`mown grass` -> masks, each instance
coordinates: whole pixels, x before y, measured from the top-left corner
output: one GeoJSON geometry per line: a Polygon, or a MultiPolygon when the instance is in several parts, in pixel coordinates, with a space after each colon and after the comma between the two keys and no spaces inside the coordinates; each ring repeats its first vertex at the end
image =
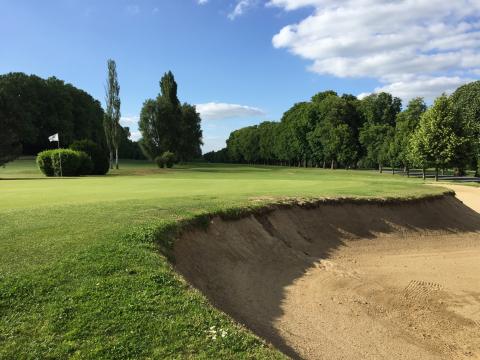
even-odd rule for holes
{"type": "Polygon", "coordinates": [[[174,271],[165,257],[178,224],[204,220],[208,214],[217,213],[235,214],[249,207],[257,207],[286,198],[349,197],[418,197],[442,192],[442,188],[426,187],[420,180],[360,171],[327,170],[192,164],[171,170],[160,170],[145,162],[122,162],[122,169],[104,177],[49,179],[42,177],[31,160],[19,160],[0,170],[0,211],[0,358],[100,358],[104,359],[173,358],[253,358],[260,359],[283,358],[278,352],[210,306],[203,296],[189,287],[174,271]],[[211,327],[226,330],[226,336],[212,337],[211,327]]]}

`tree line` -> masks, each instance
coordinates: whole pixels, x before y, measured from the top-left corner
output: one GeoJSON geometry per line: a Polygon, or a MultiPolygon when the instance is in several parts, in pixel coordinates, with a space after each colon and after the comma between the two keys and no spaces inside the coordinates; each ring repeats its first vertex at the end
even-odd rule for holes
{"type": "Polygon", "coordinates": [[[245,127],[232,132],[228,138],[226,148],[204,154],[204,159],[211,162],[225,162],[295,166],[359,168],[378,168],[381,172],[385,166],[400,168],[407,172],[412,168],[426,169],[432,167],[436,169],[436,175],[443,169],[454,168],[457,175],[463,175],[468,168],[478,172],[480,153],[480,82],[473,82],[459,88],[450,96],[443,94],[429,108],[422,98],[413,98],[403,110],[401,100],[385,92],[369,95],[362,99],[346,94],[340,96],[334,91],[321,92],[313,96],[310,101],[298,103],[284,113],[280,122],[263,122],[258,125],[245,127]]]}
{"type": "Polygon", "coordinates": [[[11,73],[0,76],[0,166],[22,155],[35,155],[41,151],[54,148],[58,145],[49,141],[49,135],[60,133],[60,146],[67,148],[76,141],[87,140],[94,142],[102,155],[109,159],[110,168],[118,167],[118,158],[139,159],[149,158],[154,160],[165,152],[173,153],[176,160],[187,161],[201,156],[201,139],[200,116],[196,111],[195,107],[187,103],[181,104],[177,97],[177,85],[171,72],[166,73],[161,82],[161,94],[154,100],[147,100],[143,106],[141,119],[139,125],[143,138],[140,142],[130,140],[130,128],[120,126],[121,111],[120,88],[115,61],[109,59],[107,63],[108,70],[105,91],[105,111],[100,103],[87,93],[54,77],[43,79],[37,76],[20,73],[11,73]]]}

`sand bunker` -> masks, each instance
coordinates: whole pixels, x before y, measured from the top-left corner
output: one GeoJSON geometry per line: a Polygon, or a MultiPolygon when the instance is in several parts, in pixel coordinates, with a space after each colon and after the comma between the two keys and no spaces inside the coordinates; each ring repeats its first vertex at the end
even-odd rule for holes
{"type": "Polygon", "coordinates": [[[225,221],[215,217],[207,230],[196,230],[183,234],[175,246],[176,268],[215,305],[293,358],[316,359],[480,359],[480,215],[464,205],[452,195],[441,198],[403,203],[325,203],[313,209],[298,207],[279,210],[234,221],[225,221]]]}

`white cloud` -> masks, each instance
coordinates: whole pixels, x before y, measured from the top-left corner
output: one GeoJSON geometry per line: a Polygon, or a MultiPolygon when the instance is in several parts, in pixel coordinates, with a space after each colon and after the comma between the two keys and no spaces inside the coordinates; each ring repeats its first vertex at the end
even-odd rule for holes
{"type": "Polygon", "coordinates": [[[142,137],[140,131],[131,131],[130,134],[130,139],[133,141],[137,141],[142,137]]]}
{"type": "Polygon", "coordinates": [[[199,112],[203,120],[215,120],[236,118],[247,117],[255,117],[264,116],[265,112],[258,108],[247,106],[235,104],[221,103],[209,102],[211,103],[197,104],[196,107],[197,111],[199,112]]]}
{"type": "Polygon", "coordinates": [[[471,80],[480,70],[480,0],[457,0],[453,1],[437,0],[270,0],[266,5],[279,7],[289,11],[305,7],[313,7],[312,14],[298,23],[287,25],[271,39],[275,48],[284,48],[298,56],[311,61],[309,68],[313,72],[341,77],[372,77],[378,79],[383,85],[375,90],[386,90],[405,99],[420,95],[431,98],[471,80]]]}
{"type": "Polygon", "coordinates": [[[233,11],[228,14],[228,19],[233,20],[237,17],[243,15],[246,10],[256,4],[256,0],[237,0],[236,4],[233,10],[233,11]]]}
{"type": "Polygon", "coordinates": [[[197,0],[197,2],[199,5],[203,5],[208,3],[209,0],[197,0]]]}
{"type": "Polygon", "coordinates": [[[129,116],[122,116],[120,120],[120,124],[123,126],[127,126],[129,127],[136,126],[138,125],[139,117],[138,115],[131,115],[129,116]]]}

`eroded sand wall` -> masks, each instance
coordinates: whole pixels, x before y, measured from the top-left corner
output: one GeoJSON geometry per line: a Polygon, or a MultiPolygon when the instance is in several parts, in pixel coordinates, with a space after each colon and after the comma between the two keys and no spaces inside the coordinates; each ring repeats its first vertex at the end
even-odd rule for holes
{"type": "Polygon", "coordinates": [[[448,195],[442,198],[407,202],[348,202],[319,204],[316,208],[293,207],[231,221],[214,218],[207,230],[198,229],[184,233],[175,246],[176,268],[189,282],[204,293],[212,303],[294,358],[327,359],[382,358],[386,359],[473,358],[480,355],[480,216],[454,197],[448,195]]]}

